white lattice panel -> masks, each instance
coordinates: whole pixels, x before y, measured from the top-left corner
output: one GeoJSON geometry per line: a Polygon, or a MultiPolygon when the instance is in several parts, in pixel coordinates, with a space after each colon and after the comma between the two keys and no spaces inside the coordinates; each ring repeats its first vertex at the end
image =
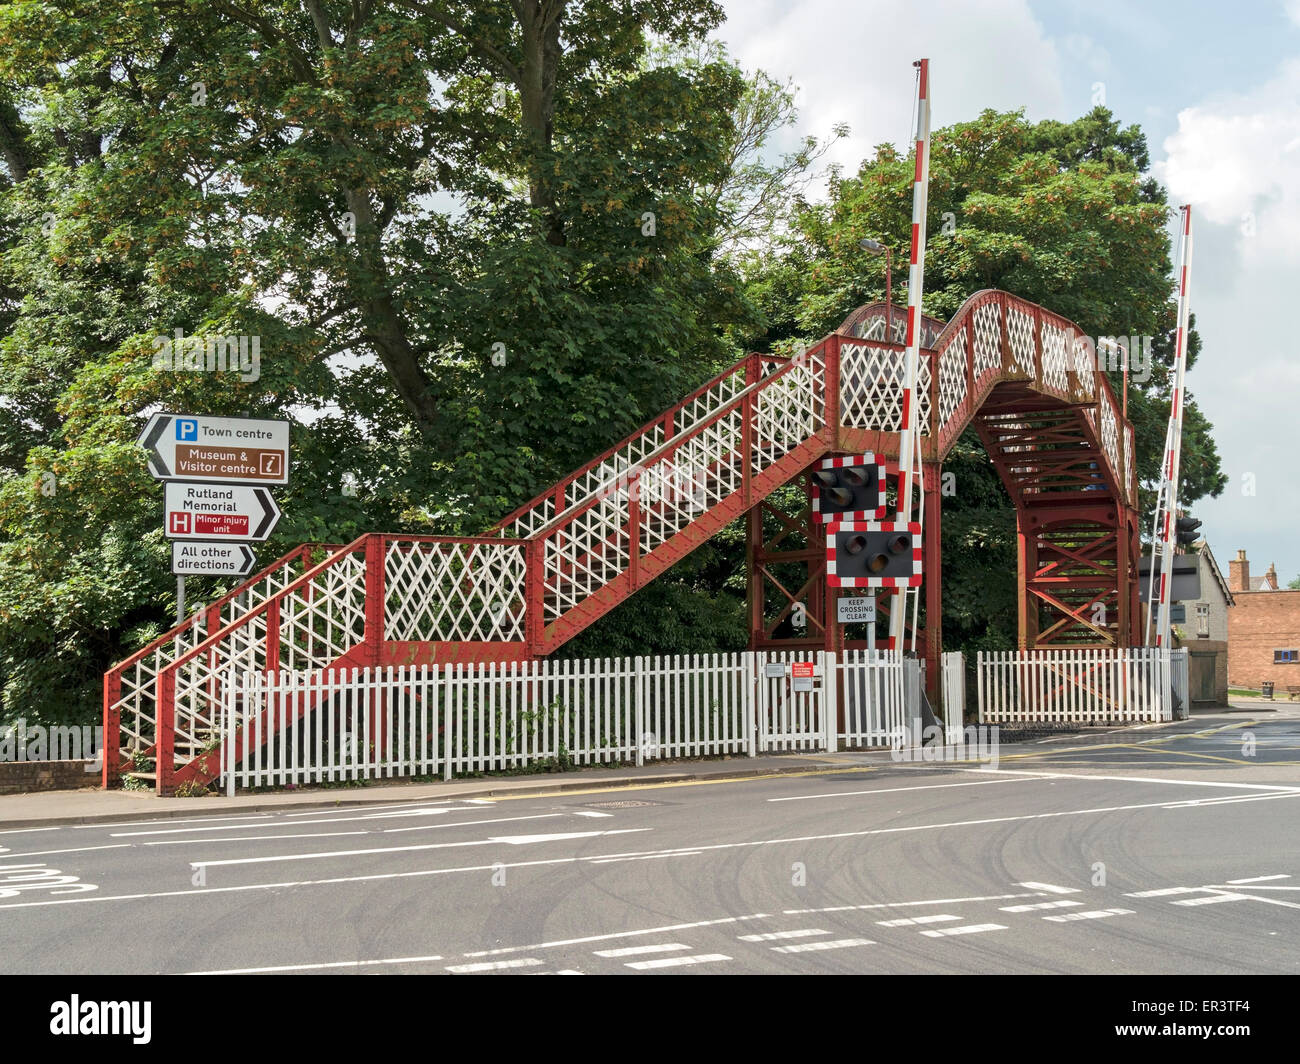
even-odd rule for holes
{"type": "Polygon", "coordinates": [[[387,545],[385,639],[401,641],[522,641],[525,633],[525,550],[523,544],[396,542],[387,545]]]}
{"type": "Polygon", "coordinates": [[[1041,327],[1042,371],[1041,384],[1055,391],[1063,397],[1068,398],[1069,390],[1066,356],[1067,330],[1047,320],[1043,320],[1041,327]]]}
{"type": "Polygon", "coordinates": [[[1124,460],[1122,485],[1126,499],[1132,504],[1132,486],[1133,434],[1131,428],[1126,427],[1124,433],[1124,460]]]}
{"type": "Polygon", "coordinates": [[[974,346],[974,373],[977,382],[989,371],[1000,369],[1002,364],[1001,331],[1001,309],[998,303],[989,301],[976,308],[973,314],[974,346]]]}
{"type": "Polygon", "coordinates": [[[549,534],[545,541],[545,615],[552,619],[567,611],[603,586],[627,567],[629,552],[627,531],[627,491],[606,494],[589,508],[549,534]]]}
{"type": "Polygon", "coordinates": [[[1102,391],[1100,404],[1101,412],[1101,441],[1112,472],[1116,476],[1116,480],[1120,482],[1120,475],[1117,442],[1117,419],[1107,391],[1102,391]]]}
{"type": "Polygon", "coordinates": [[[1089,343],[1086,337],[1075,337],[1072,350],[1074,369],[1077,385],[1084,397],[1090,400],[1094,398],[1096,365],[1090,352],[1089,343]]]}
{"type": "Polygon", "coordinates": [[[824,359],[819,352],[808,356],[784,376],[767,385],[756,394],[754,400],[756,437],[755,444],[755,472],[761,471],[820,430],[824,422],[824,359]]]}
{"type": "Polygon", "coordinates": [[[1009,308],[1007,324],[1008,340],[1014,367],[1014,372],[1034,377],[1034,321],[1031,315],[1013,305],[1009,308]]]}
{"type": "Polygon", "coordinates": [[[939,391],[939,422],[941,433],[947,425],[955,412],[965,400],[967,395],[967,329],[963,326],[949,343],[940,358],[939,391]]]}

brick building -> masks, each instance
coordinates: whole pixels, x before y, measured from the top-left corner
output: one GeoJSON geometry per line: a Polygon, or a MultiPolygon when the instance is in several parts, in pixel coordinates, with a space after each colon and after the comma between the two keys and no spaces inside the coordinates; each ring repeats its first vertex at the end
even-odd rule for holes
{"type": "Polygon", "coordinates": [[[1286,697],[1288,687],[1300,687],[1300,590],[1280,589],[1275,568],[1272,564],[1262,577],[1252,578],[1245,550],[1238,550],[1236,558],[1229,563],[1229,583],[1235,604],[1229,615],[1228,666],[1229,682],[1236,687],[1259,688],[1263,681],[1272,681],[1278,694],[1286,697]]]}

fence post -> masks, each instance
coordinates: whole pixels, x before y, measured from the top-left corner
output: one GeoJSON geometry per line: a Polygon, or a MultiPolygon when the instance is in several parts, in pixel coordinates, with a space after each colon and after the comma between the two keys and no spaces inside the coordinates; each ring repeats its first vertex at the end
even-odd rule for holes
{"type": "Polygon", "coordinates": [[[747,733],[747,754],[751,757],[757,756],[758,701],[756,694],[756,685],[763,682],[759,674],[761,664],[758,660],[758,654],[753,651],[746,651],[743,655],[747,680],[744,686],[744,711],[747,733]]]}
{"type": "Polygon", "coordinates": [[[643,656],[636,656],[634,663],[633,692],[634,714],[635,760],[636,767],[644,766],[644,660],[643,656]]]}
{"type": "Polygon", "coordinates": [[[837,657],[834,652],[820,651],[822,671],[822,704],[824,739],[826,751],[833,754],[838,751],[838,711],[837,700],[838,680],[837,657]]]}

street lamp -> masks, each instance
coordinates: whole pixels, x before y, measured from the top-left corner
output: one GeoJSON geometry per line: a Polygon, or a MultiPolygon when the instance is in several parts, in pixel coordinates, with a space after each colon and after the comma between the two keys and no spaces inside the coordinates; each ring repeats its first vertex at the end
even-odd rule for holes
{"type": "Polygon", "coordinates": [[[887,322],[885,333],[885,341],[893,343],[892,326],[892,249],[876,240],[866,237],[859,240],[859,247],[873,255],[885,254],[887,322]]]}

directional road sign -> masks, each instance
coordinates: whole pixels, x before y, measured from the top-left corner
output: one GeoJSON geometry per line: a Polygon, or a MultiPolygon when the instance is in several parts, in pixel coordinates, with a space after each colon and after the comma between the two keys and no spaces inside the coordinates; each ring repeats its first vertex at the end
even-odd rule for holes
{"type": "Polygon", "coordinates": [[[165,480],[178,479],[213,482],[253,482],[269,485],[287,485],[289,460],[289,422],[164,413],[151,416],[137,442],[149,451],[150,470],[155,479],[165,480]]]}
{"type": "Polygon", "coordinates": [[[265,541],[279,521],[281,513],[268,489],[246,485],[222,485],[181,481],[168,481],[165,486],[165,534],[169,539],[265,541]]]}
{"type": "Polygon", "coordinates": [[[197,542],[173,542],[172,555],[172,573],[179,576],[192,575],[217,575],[244,576],[252,571],[256,563],[256,556],[251,548],[241,543],[197,542]]]}

